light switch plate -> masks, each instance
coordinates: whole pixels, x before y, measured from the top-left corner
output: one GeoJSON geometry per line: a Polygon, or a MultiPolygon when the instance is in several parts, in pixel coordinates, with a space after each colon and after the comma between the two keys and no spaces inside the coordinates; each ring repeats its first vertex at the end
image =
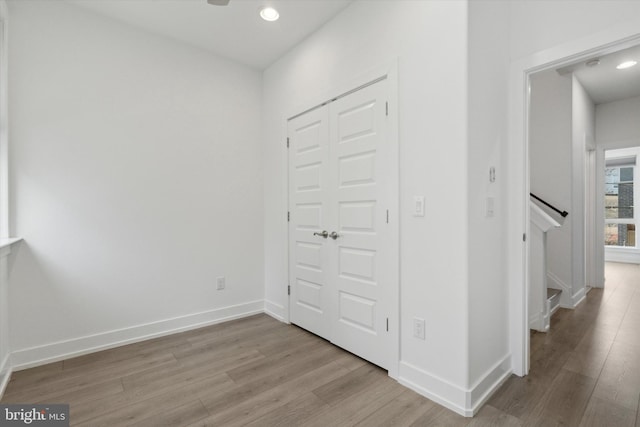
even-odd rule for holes
{"type": "Polygon", "coordinates": [[[487,218],[494,217],[495,211],[495,201],[494,197],[487,197],[486,200],[486,216],[487,218]]]}
{"type": "Polygon", "coordinates": [[[414,211],[413,216],[419,217],[423,217],[425,214],[425,197],[423,196],[414,196],[414,211]]]}
{"type": "Polygon", "coordinates": [[[421,318],[414,318],[413,321],[413,336],[418,339],[425,340],[425,320],[421,318]]]}

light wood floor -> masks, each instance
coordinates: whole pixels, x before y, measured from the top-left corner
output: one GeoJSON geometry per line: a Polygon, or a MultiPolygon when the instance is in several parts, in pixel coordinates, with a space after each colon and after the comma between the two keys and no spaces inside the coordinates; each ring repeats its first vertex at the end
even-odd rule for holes
{"type": "Polygon", "coordinates": [[[464,418],[422,397],[391,380],[384,371],[294,326],[288,326],[262,315],[105,351],[14,373],[2,402],[41,403],[70,403],[72,426],[237,426],[429,426],[640,426],[637,407],[640,403],[640,267],[635,265],[608,264],[606,290],[594,289],[576,310],[560,310],[554,315],[550,334],[532,334],[531,374],[524,378],[512,376],[473,419],[464,418]]]}

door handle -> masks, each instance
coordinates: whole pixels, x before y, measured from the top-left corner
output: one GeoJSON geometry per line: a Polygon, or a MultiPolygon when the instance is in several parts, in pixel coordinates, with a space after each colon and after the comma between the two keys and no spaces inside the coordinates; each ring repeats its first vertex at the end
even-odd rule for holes
{"type": "Polygon", "coordinates": [[[338,233],[334,231],[333,231],[329,234],[329,238],[330,237],[334,240],[335,240],[339,237],[340,237],[338,233]]]}
{"type": "Polygon", "coordinates": [[[320,236],[326,239],[329,235],[327,231],[325,230],[321,231],[323,232],[317,233],[319,232],[314,232],[313,235],[316,236],[320,236]]]}

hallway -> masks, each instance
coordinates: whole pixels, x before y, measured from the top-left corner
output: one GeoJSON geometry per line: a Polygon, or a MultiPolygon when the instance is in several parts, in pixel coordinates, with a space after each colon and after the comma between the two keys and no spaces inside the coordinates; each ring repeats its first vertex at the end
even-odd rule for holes
{"type": "Polygon", "coordinates": [[[639,410],[640,394],[640,266],[633,264],[607,263],[605,268],[606,278],[605,289],[592,289],[588,294],[587,299],[574,310],[561,309],[552,317],[550,333],[533,333],[531,337],[531,365],[530,374],[524,378],[512,376],[490,400],[488,404],[516,418],[525,425],[556,426],[640,426],[639,410]]]}

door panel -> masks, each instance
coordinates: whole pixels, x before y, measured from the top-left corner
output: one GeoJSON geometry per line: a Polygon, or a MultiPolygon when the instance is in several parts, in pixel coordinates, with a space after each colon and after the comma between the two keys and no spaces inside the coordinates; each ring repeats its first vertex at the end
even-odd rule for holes
{"type": "Polygon", "coordinates": [[[326,107],[310,112],[288,122],[289,148],[289,188],[290,208],[289,239],[290,257],[290,317],[292,322],[324,338],[329,339],[329,319],[327,309],[329,302],[329,292],[327,288],[328,248],[326,239],[313,234],[322,232],[326,226],[328,203],[328,112],[326,107]]]}
{"type": "Polygon", "coordinates": [[[375,232],[375,226],[376,202],[367,200],[368,201],[346,202],[339,203],[339,218],[340,222],[338,226],[341,230],[367,232],[375,232]]]}
{"type": "Polygon", "coordinates": [[[344,292],[339,292],[339,321],[345,324],[369,334],[375,335],[376,331],[376,317],[375,312],[376,306],[376,302],[356,295],[349,294],[344,292]]]}
{"type": "Polygon", "coordinates": [[[331,203],[336,205],[335,214],[335,229],[340,237],[328,243],[336,248],[330,252],[332,267],[327,270],[332,274],[329,279],[335,285],[334,300],[339,312],[333,321],[332,342],[382,367],[386,367],[388,350],[386,324],[388,309],[385,305],[387,300],[385,293],[392,284],[384,277],[385,263],[383,243],[387,232],[385,207],[388,196],[382,182],[390,171],[385,160],[386,116],[386,81],[381,81],[331,103],[329,107],[329,122],[337,126],[330,126],[330,160],[335,177],[331,191],[331,203]]]}
{"type": "Polygon", "coordinates": [[[375,152],[368,152],[364,153],[359,153],[355,155],[345,157],[340,159],[339,167],[339,183],[340,187],[356,186],[360,186],[364,184],[374,184],[375,168],[375,152]]]}
{"type": "Polygon", "coordinates": [[[341,247],[338,257],[339,269],[339,277],[361,281],[365,281],[375,286],[375,275],[376,253],[375,251],[341,247]]]}

